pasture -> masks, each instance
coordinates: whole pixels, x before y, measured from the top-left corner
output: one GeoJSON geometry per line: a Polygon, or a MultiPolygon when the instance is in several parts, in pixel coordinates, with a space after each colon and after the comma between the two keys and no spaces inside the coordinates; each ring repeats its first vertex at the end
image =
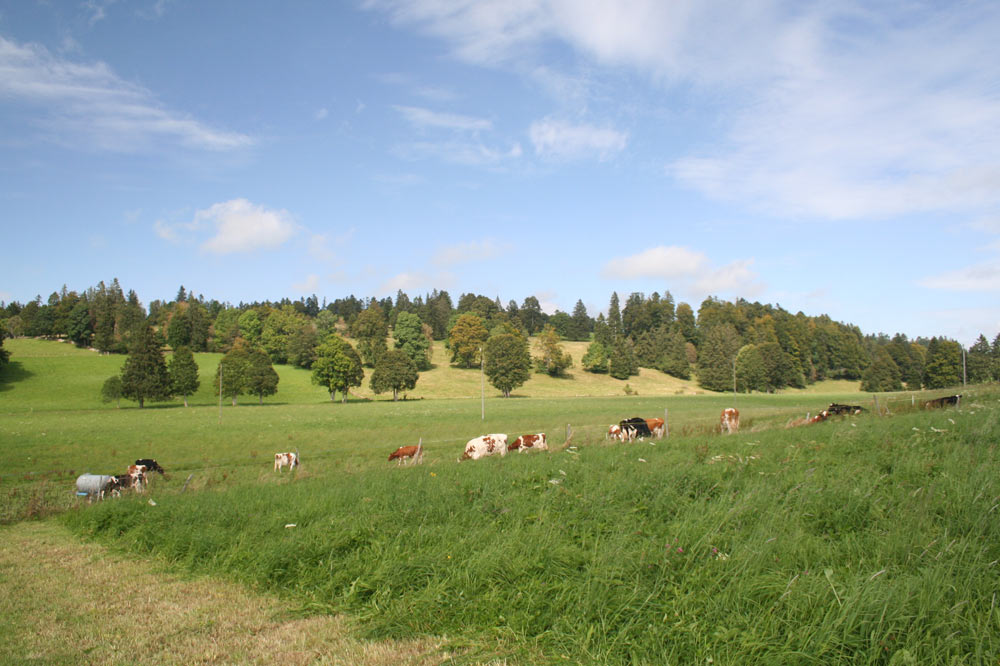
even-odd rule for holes
{"type": "Polygon", "coordinates": [[[871,404],[859,394],[796,392],[776,396],[662,395],[488,399],[483,423],[477,398],[333,403],[320,390],[283,375],[279,393],[260,407],[249,400],[235,408],[204,399],[187,409],[173,403],[141,410],[103,405],[79,388],[88,374],[103,382],[111,357],[80,356],[61,344],[49,356],[16,355],[18,379],[0,391],[0,489],[5,523],[55,512],[73,531],[130,556],[155,559],[178,571],[209,575],[278,595],[307,615],[347,614],[365,639],[440,640],[458,662],[653,664],[799,663],[804,664],[995,663],[1000,651],[999,587],[1000,393],[989,387],[967,390],[960,409],[910,410],[910,394],[894,396],[891,417],[868,414],[785,430],[784,423],[835,401],[871,404]],[[149,497],[132,496],[69,510],[75,473],[117,471],[138,457],[155,457],[170,474],[154,480],[149,497]],[[456,463],[466,439],[488,432],[520,433],[549,432],[551,451],[456,463]],[[604,440],[606,425],[627,416],[661,416],[669,409],[670,439],[623,444],[604,440]],[[424,441],[425,464],[399,467],[385,459],[397,446],[424,441]],[[742,411],[739,435],[717,435],[718,411],[734,404],[742,411]],[[293,474],[272,472],[273,452],[298,449],[303,465],[293,474]],[[569,448],[562,448],[569,424],[573,433],[569,448]]]}

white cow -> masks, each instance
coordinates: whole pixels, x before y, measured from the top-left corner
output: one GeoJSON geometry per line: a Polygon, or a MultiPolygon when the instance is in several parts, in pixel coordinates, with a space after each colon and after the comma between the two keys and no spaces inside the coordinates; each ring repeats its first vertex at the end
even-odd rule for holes
{"type": "Polygon", "coordinates": [[[732,434],[738,432],[740,419],[738,410],[734,408],[726,408],[722,410],[720,418],[720,430],[728,434],[732,434]]]}
{"type": "Polygon", "coordinates": [[[294,470],[298,466],[299,462],[298,455],[293,452],[287,452],[283,453],[275,453],[274,470],[280,472],[283,467],[288,466],[290,470],[294,470]]]}
{"type": "Polygon", "coordinates": [[[488,434],[469,440],[465,448],[463,455],[458,461],[469,459],[476,460],[482,457],[498,454],[502,456],[506,455],[507,451],[507,434],[488,434]]]}
{"type": "Polygon", "coordinates": [[[545,433],[540,433],[536,434],[529,434],[520,436],[509,446],[509,450],[516,450],[522,453],[531,450],[548,450],[547,443],[547,439],[545,433]]]}

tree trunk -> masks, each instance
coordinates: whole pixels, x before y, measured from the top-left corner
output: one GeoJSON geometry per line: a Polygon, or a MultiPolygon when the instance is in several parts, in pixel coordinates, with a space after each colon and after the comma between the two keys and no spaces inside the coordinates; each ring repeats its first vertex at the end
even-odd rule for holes
{"type": "Polygon", "coordinates": [[[263,395],[261,392],[259,395],[259,405],[262,405],[263,403],[263,395]]]}
{"type": "Polygon", "coordinates": [[[232,405],[233,407],[237,406],[237,398],[236,394],[233,394],[232,399],[232,405]]]}
{"type": "Polygon", "coordinates": [[[331,402],[335,402],[335,391],[330,391],[330,394],[331,402]]]}
{"type": "Polygon", "coordinates": [[[139,400],[139,405],[140,409],[142,409],[144,405],[144,398],[140,397],[139,400]]]}
{"type": "Polygon", "coordinates": [[[393,391],[393,398],[394,402],[397,401],[398,401],[398,391],[399,390],[395,389],[393,391]]]}
{"type": "Polygon", "coordinates": [[[184,395],[184,405],[187,409],[188,405],[188,396],[186,395],[184,395]]]}

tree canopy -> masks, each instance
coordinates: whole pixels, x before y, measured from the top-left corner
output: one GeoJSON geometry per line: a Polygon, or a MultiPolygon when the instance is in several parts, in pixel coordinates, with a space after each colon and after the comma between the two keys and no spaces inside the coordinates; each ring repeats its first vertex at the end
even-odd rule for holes
{"type": "Polygon", "coordinates": [[[364,373],[359,355],[349,343],[335,334],[332,334],[316,348],[316,359],[313,364],[311,377],[312,382],[327,389],[333,402],[336,391],[342,392],[342,402],[346,403],[348,390],[352,387],[358,387],[362,384],[364,373]]]}
{"type": "Polygon", "coordinates": [[[484,371],[492,386],[500,390],[505,397],[509,397],[512,390],[524,384],[530,376],[531,360],[527,341],[519,335],[507,333],[491,336],[485,345],[484,371]]]}
{"type": "MultiPolygon", "coordinates": [[[[393,349],[385,353],[376,364],[370,379],[370,387],[377,395],[387,391],[392,391],[394,402],[398,399],[399,391],[414,389],[419,376],[417,367],[412,358],[402,349],[393,349]]],[[[401,316],[408,313],[401,313],[401,316]]]]}
{"type": "Polygon", "coordinates": [[[155,336],[151,327],[145,326],[134,338],[127,358],[121,372],[122,396],[137,401],[141,409],[147,400],[155,401],[168,399],[171,395],[171,385],[161,346],[155,336]]]}

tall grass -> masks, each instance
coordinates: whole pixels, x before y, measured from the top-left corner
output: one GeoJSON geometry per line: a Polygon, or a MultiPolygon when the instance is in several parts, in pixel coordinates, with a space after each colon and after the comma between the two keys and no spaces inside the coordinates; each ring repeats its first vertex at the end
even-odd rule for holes
{"type": "Polygon", "coordinates": [[[774,428],[725,438],[705,432],[630,445],[606,444],[597,434],[581,437],[578,448],[457,464],[443,456],[418,468],[346,463],[312,475],[263,475],[225,485],[217,492],[178,493],[164,485],[152,506],[140,498],[97,505],[65,515],[73,529],[139,553],[157,553],[192,571],[216,574],[283,593],[310,612],[342,611],[357,616],[370,637],[446,636],[472,660],[499,656],[530,663],[766,663],[799,664],[995,663],[1000,651],[998,588],[1000,478],[996,446],[1000,433],[998,395],[983,393],[959,410],[901,413],[891,418],[861,417],[789,430],[774,428]]]}

